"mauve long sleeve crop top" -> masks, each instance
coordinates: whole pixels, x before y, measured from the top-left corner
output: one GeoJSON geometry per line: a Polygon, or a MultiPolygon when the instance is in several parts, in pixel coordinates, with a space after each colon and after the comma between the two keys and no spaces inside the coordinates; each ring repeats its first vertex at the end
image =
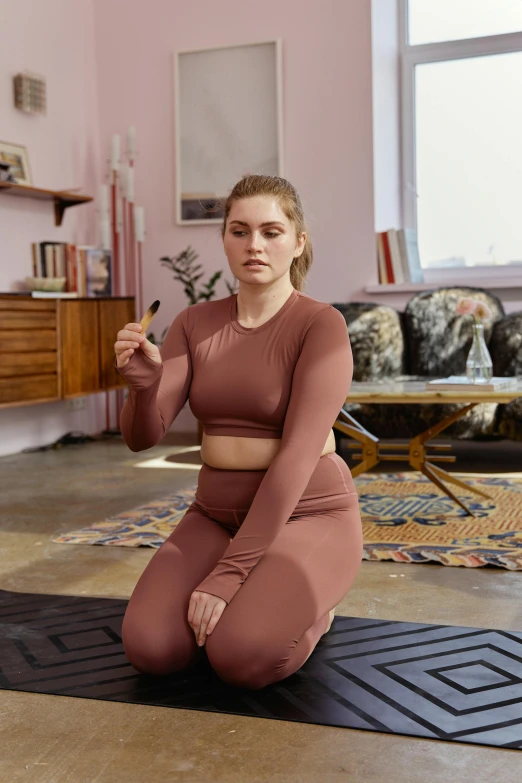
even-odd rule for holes
{"type": "Polygon", "coordinates": [[[124,440],[132,451],[147,450],[161,441],[188,398],[191,411],[202,424],[205,434],[281,439],[280,449],[266,471],[243,523],[215,568],[196,589],[230,601],[292,514],[308,483],[321,455],[330,431],[347,397],[353,375],[353,359],[346,323],[342,312],[293,288],[292,293],[277,313],[259,327],[243,327],[237,320],[237,294],[218,300],[197,303],[186,308],[174,318],[160,351],[162,364],[152,362],[138,348],[126,365],[118,370],[128,383],[129,393],[121,412],[120,425],[124,440]]]}

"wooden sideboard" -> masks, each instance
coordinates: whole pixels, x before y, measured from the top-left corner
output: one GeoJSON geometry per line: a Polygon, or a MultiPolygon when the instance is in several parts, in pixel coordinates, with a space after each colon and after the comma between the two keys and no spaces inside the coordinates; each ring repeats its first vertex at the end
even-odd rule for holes
{"type": "Polygon", "coordinates": [[[126,387],[125,381],[114,368],[114,345],[117,333],[126,323],[135,322],[135,299],[131,297],[74,298],[70,299],[50,298],[41,299],[23,295],[0,294],[0,408],[56,401],[126,387]]]}

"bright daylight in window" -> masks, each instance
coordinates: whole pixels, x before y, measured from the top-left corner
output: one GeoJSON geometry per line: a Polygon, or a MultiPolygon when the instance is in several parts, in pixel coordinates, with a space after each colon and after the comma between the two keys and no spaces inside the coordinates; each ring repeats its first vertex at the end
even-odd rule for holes
{"type": "Polygon", "coordinates": [[[404,120],[413,123],[414,144],[411,152],[415,174],[417,235],[421,263],[424,268],[522,265],[522,0],[408,0],[408,50],[414,72],[412,114],[404,120]],[[519,51],[492,52],[492,41],[487,36],[520,33],[519,51]],[[466,45],[466,55],[447,59],[449,51],[463,53],[456,40],[482,38],[466,45]],[[415,45],[431,44],[432,51],[423,53],[424,62],[415,62],[415,45]]]}

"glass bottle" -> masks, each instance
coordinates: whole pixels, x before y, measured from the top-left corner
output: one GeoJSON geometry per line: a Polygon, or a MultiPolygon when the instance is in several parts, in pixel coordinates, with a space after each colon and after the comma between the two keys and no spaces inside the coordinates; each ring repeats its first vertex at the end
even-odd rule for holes
{"type": "Polygon", "coordinates": [[[469,381],[475,383],[483,383],[487,382],[491,379],[493,371],[493,366],[491,357],[484,338],[484,327],[482,323],[475,322],[472,328],[473,341],[466,361],[466,375],[469,381]]]}

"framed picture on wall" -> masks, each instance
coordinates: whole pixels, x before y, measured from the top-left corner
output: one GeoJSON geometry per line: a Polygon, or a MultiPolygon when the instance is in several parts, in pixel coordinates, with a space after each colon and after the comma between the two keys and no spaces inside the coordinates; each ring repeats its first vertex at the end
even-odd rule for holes
{"type": "Polygon", "coordinates": [[[176,221],[179,226],[222,222],[223,217],[222,202],[239,179],[247,173],[283,176],[282,81],[282,40],[179,52],[174,56],[174,91],[176,182],[176,221]]]}
{"type": "Polygon", "coordinates": [[[29,163],[28,155],[26,147],[8,142],[0,141],[0,163],[3,169],[7,166],[9,167],[8,172],[10,181],[14,181],[18,184],[27,185],[32,185],[32,178],[29,163]]]}

